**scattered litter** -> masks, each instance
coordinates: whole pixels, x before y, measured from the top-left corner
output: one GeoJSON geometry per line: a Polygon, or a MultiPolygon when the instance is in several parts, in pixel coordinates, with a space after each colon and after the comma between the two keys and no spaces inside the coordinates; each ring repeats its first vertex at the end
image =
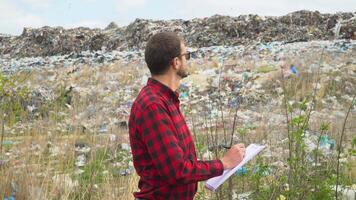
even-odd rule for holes
{"type": "Polygon", "coordinates": [[[130,145],[126,143],[122,143],[121,145],[121,149],[126,151],[130,151],[131,149],[130,145]]]}
{"type": "Polygon", "coordinates": [[[87,160],[85,155],[82,154],[82,155],[77,156],[75,164],[75,166],[80,167],[82,167],[86,165],[86,160],[87,160]]]}
{"type": "Polygon", "coordinates": [[[292,64],[290,67],[291,74],[292,72],[293,74],[298,75],[299,74],[296,66],[292,64]]]}
{"type": "Polygon", "coordinates": [[[245,175],[248,173],[248,169],[245,167],[243,166],[237,170],[235,174],[238,176],[245,175]]]}

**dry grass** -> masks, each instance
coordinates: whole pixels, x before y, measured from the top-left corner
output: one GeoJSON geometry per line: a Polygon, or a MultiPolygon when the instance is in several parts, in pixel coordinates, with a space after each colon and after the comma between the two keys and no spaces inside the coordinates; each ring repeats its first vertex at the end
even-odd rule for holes
{"type": "Polygon", "coordinates": [[[113,152],[120,151],[119,143],[113,143],[109,142],[107,137],[86,135],[76,133],[65,135],[59,135],[31,133],[30,136],[24,136],[6,137],[5,141],[13,141],[18,143],[6,147],[5,154],[11,154],[15,156],[0,168],[0,192],[1,196],[10,196],[14,185],[16,189],[16,199],[74,199],[89,199],[87,198],[96,199],[133,199],[132,194],[136,189],[138,178],[135,174],[123,177],[111,174],[111,170],[113,170],[112,163],[105,160],[100,160],[95,154],[102,151],[107,151],[108,154],[113,152]],[[79,184],[81,178],[75,175],[78,168],[74,166],[75,160],[75,142],[86,143],[92,148],[88,163],[97,162],[102,166],[92,171],[93,186],[86,185],[85,187],[79,184]],[[103,178],[99,181],[95,181],[97,175],[103,178]]]}

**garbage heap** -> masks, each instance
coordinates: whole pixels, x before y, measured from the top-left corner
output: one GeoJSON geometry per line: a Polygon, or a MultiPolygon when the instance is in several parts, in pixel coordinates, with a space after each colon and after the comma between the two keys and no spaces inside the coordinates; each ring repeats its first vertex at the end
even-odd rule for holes
{"type": "Polygon", "coordinates": [[[137,19],[126,27],[119,27],[115,23],[111,23],[104,29],[93,29],[81,27],[70,29],[65,29],[61,27],[50,27],[46,26],[38,29],[24,28],[22,34],[18,36],[0,35],[0,51],[1,57],[8,56],[13,57],[32,57],[62,55],[87,51],[111,51],[115,50],[124,51],[143,50],[147,41],[153,34],[162,31],[173,31],[182,36],[189,46],[197,48],[213,46],[232,46],[249,44],[252,42],[259,42],[266,43],[276,41],[292,42],[301,41],[319,40],[342,39],[356,39],[356,20],[355,13],[322,14],[317,11],[310,11],[302,10],[278,17],[264,17],[256,15],[243,15],[236,17],[216,15],[207,18],[187,20],[170,20],[166,21],[156,20],[137,19]]]}

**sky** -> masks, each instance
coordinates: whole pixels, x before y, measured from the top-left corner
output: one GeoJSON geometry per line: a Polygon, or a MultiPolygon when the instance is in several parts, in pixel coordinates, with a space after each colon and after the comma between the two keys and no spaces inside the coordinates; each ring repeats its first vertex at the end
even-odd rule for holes
{"type": "Polygon", "coordinates": [[[105,28],[110,22],[114,21],[120,26],[125,26],[132,22],[137,18],[161,20],[174,19],[187,19],[208,17],[216,14],[234,16],[238,16],[244,14],[257,14],[263,16],[281,16],[297,10],[309,10],[313,11],[317,10],[323,13],[350,12],[356,12],[356,0],[180,0],[176,1],[162,0],[0,0],[0,33],[16,35],[21,34],[24,27],[38,28],[44,26],[61,26],[67,28],[71,28],[81,26],[90,27],[105,28]]]}

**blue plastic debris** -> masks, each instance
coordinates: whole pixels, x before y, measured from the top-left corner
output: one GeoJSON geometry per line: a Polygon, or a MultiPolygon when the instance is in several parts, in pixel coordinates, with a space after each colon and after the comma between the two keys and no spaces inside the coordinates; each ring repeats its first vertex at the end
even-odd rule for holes
{"type": "Polygon", "coordinates": [[[11,183],[12,192],[10,196],[6,197],[4,197],[4,200],[15,200],[15,194],[17,191],[17,185],[15,183],[11,183]]]}
{"type": "Polygon", "coordinates": [[[188,90],[189,88],[190,87],[183,83],[181,84],[180,85],[180,89],[184,90],[188,90]]]}
{"type": "Polygon", "coordinates": [[[290,67],[291,74],[292,73],[298,75],[299,74],[297,69],[295,65],[292,64],[290,67]]]}
{"type": "Polygon", "coordinates": [[[235,174],[238,176],[245,175],[248,173],[248,169],[245,167],[243,166],[237,170],[235,174]]]}
{"type": "Polygon", "coordinates": [[[228,101],[228,107],[231,108],[236,107],[238,104],[236,99],[232,99],[228,101]]]}
{"type": "Polygon", "coordinates": [[[181,99],[188,99],[188,95],[189,97],[188,92],[181,92],[179,96],[180,96],[181,99]]]}
{"type": "Polygon", "coordinates": [[[267,176],[271,174],[272,173],[272,169],[271,168],[267,166],[262,166],[258,165],[253,168],[253,173],[258,174],[262,176],[267,176]]]}
{"type": "Polygon", "coordinates": [[[4,197],[4,200],[15,200],[15,198],[13,194],[12,194],[8,197],[4,197]]]}
{"type": "Polygon", "coordinates": [[[179,97],[182,99],[188,99],[189,95],[189,86],[188,86],[185,84],[180,84],[179,91],[179,97]]]}
{"type": "Polygon", "coordinates": [[[131,107],[133,103],[132,101],[129,101],[127,102],[123,105],[127,108],[131,108],[131,107]]]}
{"type": "Polygon", "coordinates": [[[219,58],[219,62],[223,67],[224,63],[224,58],[222,57],[219,58]]]}
{"type": "Polygon", "coordinates": [[[10,140],[6,140],[1,143],[4,145],[12,145],[16,143],[10,140]]]}
{"type": "Polygon", "coordinates": [[[329,146],[330,149],[334,149],[336,145],[336,141],[334,139],[330,139],[328,135],[324,134],[320,137],[320,145],[321,147],[325,147],[329,146]]]}

